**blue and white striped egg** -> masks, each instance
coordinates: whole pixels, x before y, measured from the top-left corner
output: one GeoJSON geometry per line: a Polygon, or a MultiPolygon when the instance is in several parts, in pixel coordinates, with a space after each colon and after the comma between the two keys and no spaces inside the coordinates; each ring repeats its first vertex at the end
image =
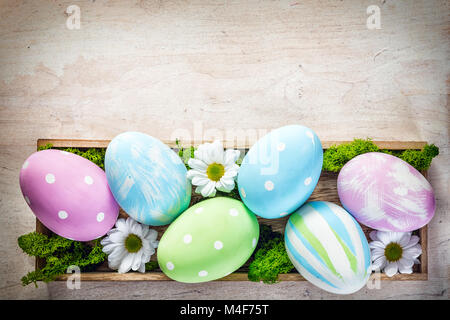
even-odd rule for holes
{"type": "Polygon", "coordinates": [[[352,216],[341,207],[333,203],[324,201],[315,201],[307,203],[290,216],[285,231],[285,244],[288,256],[299,273],[306,279],[318,287],[329,292],[339,294],[349,294],[358,291],[366,284],[371,273],[371,259],[369,246],[366,238],[360,226],[352,216]]]}
{"type": "Polygon", "coordinates": [[[246,154],[240,167],[237,180],[239,193],[244,204],[253,212],[259,216],[270,219],[283,217],[295,211],[307,200],[312,193],[320,177],[323,160],[323,152],[321,142],[315,133],[309,128],[299,125],[288,125],[272,131],[257,141],[246,154]]]}
{"type": "Polygon", "coordinates": [[[157,226],[169,224],[189,206],[192,187],[186,176],[187,171],[185,166],[178,155],[160,140],[145,134],[137,132],[125,132],[115,137],[108,146],[105,156],[105,170],[108,183],[112,193],[117,202],[127,214],[137,221],[147,225],[157,226]]]}

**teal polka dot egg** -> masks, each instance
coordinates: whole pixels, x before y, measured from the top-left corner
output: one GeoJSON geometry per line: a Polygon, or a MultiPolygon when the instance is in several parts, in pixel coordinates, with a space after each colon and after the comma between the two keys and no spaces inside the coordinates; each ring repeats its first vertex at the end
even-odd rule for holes
{"type": "Polygon", "coordinates": [[[300,207],[311,195],[320,177],[323,160],[323,150],[320,140],[313,130],[301,125],[290,125],[273,130],[255,143],[246,154],[240,167],[237,180],[239,193],[245,205],[253,212],[259,216],[270,219],[278,218],[288,215],[300,207]]]}
{"type": "Polygon", "coordinates": [[[105,156],[105,170],[108,183],[112,193],[117,202],[127,214],[137,221],[146,225],[158,226],[169,224],[188,207],[190,203],[192,186],[186,177],[187,170],[180,157],[164,143],[154,137],[138,132],[125,132],[115,137],[108,145],[105,156]]]}
{"type": "Polygon", "coordinates": [[[196,203],[183,213],[172,223],[161,237],[157,251],[157,257],[160,268],[167,276],[176,281],[188,283],[196,283],[214,280],[224,277],[241,267],[249,258],[256,247],[259,236],[259,226],[255,215],[246,208],[241,201],[224,197],[217,197],[196,203]]]}
{"type": "Polygon", "coordinates": [[[307,280],[318,287],[329,292],[339,294],[350,294],[359,290],[366,284],[371,273],[371,259],[369,246],[366,238],[360,226],[352,216],[343,208],[333,203],[324,201],[313,201],[305,204],[289,217],[285,230],[285,245],[288,256],[299,273],[307,280]]]}

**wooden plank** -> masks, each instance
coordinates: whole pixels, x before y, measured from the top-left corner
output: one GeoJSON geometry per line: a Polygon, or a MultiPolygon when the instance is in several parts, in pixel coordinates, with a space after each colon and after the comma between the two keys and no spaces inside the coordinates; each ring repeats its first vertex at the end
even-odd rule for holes
{"type": "MultiPolygon", "coordinates": [[[[130,272],[123,275],[109,269],[106,262],[98,267],[96,272],[87,272],[81,274],[81,279],[87,281],[173,281],[161,272],[148,272],[143,274],[135,272],[130,272]]],[[[419,281],[428,279],[427,234],[427,228],[426,226],[419,230],[418,234],[421,238],[422,254],[420,258],[421,262],[420,266],[415,265],[412,274],[398,274],[393,277],[388,277],[384,274],[379,275],[381,280],[392,281],[419,281]]],[[[322,171],[318,183],[309,199],[310,201],[325,200],[341,205],[338,195],[336,181],[338,173],[322,171]]],[[[37,146],[44,146],[49,143],[56,147],[91,148],[106,148],[111,140],[55,139],[38,139],[37,146]]],[[[374,141],[380,148],[393,150],[416,149],[420,149],[427,143],[420,141],[411,141],[407,142],[397,141],[374,141]]],[[[266,224],[271,226],[273,231],[279,232],[283,234],[289,216],[277,219],[265,219],[257,216],[258,222],[266,224]]],[[[216,281],[249,281],[246,272],[238,271],[216,281]]],[[[279,275],[279,281],[303,281],[305,280],[299,273],[295,272],[279,275]]],[[[36,231],[45,234],[50,235],[51,233],[40,221],[36,219],[36,231]]],[[[153,228],[158,232],[158,240],[169,226],[158,226],[153,228]]],[[[192,195],[190,206],[202,200],[201,196],[193,192],[192,195]]],[[[348,142],[349,141],[325,141],[322,145],[326,148],[332,145],[348,142]]],[[[36,259],[36,269],[44,267],[44,261],[41,259],[36,259]]],[[[361,224],[360,224],[366,236],[373,230],[361,224]]],[[[71,274],[58,276],[55,280],[64,281],[71,274]]],[[[125,218],[129,216],[121,208],[119,216],[125,218]]],[[[167,143],[170,147],[175,147],[175,142],[167,143]]],[[[422,174],[427,178],[427,172],[422,170],[422,174]]],[[[247,264],[239,270],[245,269],[249,266],[247,264]]],[[[156,255],[152,256],[153,261],[156,255]]]]}
{"type": "MultiPolygon", "coordinates": [[[[147,273],[131,272],[121,274],[117,272],[88,272],[80,274],[80,280],[83,281],[174,281],[161,272],[145,272],[147,273]]],[[[385,281],[420,281],[427,280],[427,275],[422,273],[412,274],[398,274],[392,277],[389,277],[382,273],[380,275],[380,280],[385,281]]],[[[224,277],[214,281],[249,281],[247,273],[241,272],[236,272],[224,277]]],[[[307,281],[298,273],[290,273],[286,274],[280,274],[277,281],[307,281]]],[[[58,281],[65,281],[73,274],[64,274],[59,276],[54,280],[58,281]]],[[[375,277],[374,273],[371,277],[375,277]]]]}
{"type": "MultiPolygon", "coordinates": [[[[89,148],[106,148],[111,140],[94,140],[72,139],[39,139],[37,143],[38,147],[44,146],[49,143],[56,147],[89,148]]],[[[423,141],[372,141],[381,149],[397,150],[416,149],[422,149],[427,143],[423,141]]],[[[246,143],[242,144],[231,141],[224,141],[224,147],[227,148],[248,149],[250,146],[246,143]]],[[[321,141],[323,148],[327,149],[332,146],[352,142],[350,141],[321,141]]],[[[172,148],[176,147],[175,141],[162,141],[172,148]]],[[[183,144],[184,148],[188,146],[187,144],[183,144]]],[[[195,146],[199,144],[191,144],[195,146]]]]}

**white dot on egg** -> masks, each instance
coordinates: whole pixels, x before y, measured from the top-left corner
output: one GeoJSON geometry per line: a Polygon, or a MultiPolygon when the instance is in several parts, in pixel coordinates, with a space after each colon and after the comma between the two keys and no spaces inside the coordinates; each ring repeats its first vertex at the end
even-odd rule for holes
{"type": "Polygon", "coordinates": [[[203,270],[198,273],[198,274],[200,277],[204,277],[208,275],[208,272],[205,270],[203,270]]]}
{"type": "Polygon", "coordinates": [[[66,151],[61,150],[60,152],[65,155],[69,155],[70,153],[66,151]]]}
{"type": "Polygon", "coordinates": [[[312,178],[310,177],[309,177],[304,180],[304,184],[307,186],[308,185],[312,182],[312,178]]]}
{"type": "Polygon", "coordinates": [[[65,219],[68,217],[68,213],[66,211],[62,210],[58,212],[58,216],[59,218],[64,220],[65,219]]]}
{"type": "Polygon", "coordinates": [[[166,266],[168,270],[173,270],[174,268],[175,267],[173,263],[169,261],[169,262],[166,263],[166,266]]]}
{"type": "Polygon", "coordinates": [[[288,215],[288,212],[283,212],[279,215],[282,217],[288,215]]]}
{"type": "Polygon", "coordinates": [[[204,208],[202,207],[200,207],[196,209],[195,210],[194,212],[198,214],[202,212],[203,212],[204,208]]]}
{"type": "Polygon", "coordinates": [[[23,164],[22,168],[25,169],[28,167],[29,163],[28,161],[25,161],[23,164]]]}
{"type": "Polygon", "coordinates": [[[192,242],[192,236],[190,234],[186,234],[183,239],[184,243],[188,244],[192,242]]]}
{"type": "Polygon", "coordinates": [[[274,188],[274,183],[272,181],[268,180],[267,180],[264,185],[265,189],[268,191],[272,191],[274,188]]]}
{"type": "Polygon", "coordinates": [[[50,184],[53,184],[56,180],[54,175],[50,173],[48,173],[45,177],[46,182],[50,184]]]}
{"type": "Polygon", "coordinates": [[[218,250],[221,250],[223,247],[223,243],[220,241],[216,241],[214,244],[214,248],[218,250]]]}
{"type": "Polygon", "coordinates": [[[277,149],[279,151],[281,151],[285,150],[286,145],[284,144],[286,143],[281,142],[279,144],[278,142],[277,149]]]}
{"type": "Polygon", "coordinates": [[[31,203],[31,202],[29,198],[27,197],[29,196],[24,196],[26,202],[30,207],[31,203]]]}
{"type": "Polygon", "coordinates": [[[94,182],[92,177],[90,176],[85,176],[84,181],[86,184],[90,185],[94,184],[92,183],[94,182]]]}
{"type": "Polygon", "coordinates": [[[253,248],[256,247],[257,241],[256,237],[255,239],[254,237],[252,240],[252,246],[253,248]]]}
{"type": "Polygon", "coordinates": [[[232,216],[237,216],[239,212],[237,209],[233,208],[232,207],[229,211],[229,214],[232,216]]]}
{"type": "Polygon", "coordinates": [[[246,194],[244,188],[243,187],[239,190],[241,190],[241,194],[243,198],[246,198],[246,194]]]}
{"type": "Polygon", "coordinates": [[[100,222],[104,220],[105,214],[102,212],[100,212],[98,213],[96,218],[98,222],[100,222]]]}

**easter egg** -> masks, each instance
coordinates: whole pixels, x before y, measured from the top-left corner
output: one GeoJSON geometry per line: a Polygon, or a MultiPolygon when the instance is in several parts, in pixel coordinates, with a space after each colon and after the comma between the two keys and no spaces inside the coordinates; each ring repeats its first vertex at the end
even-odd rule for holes
{"type": "Polygon", "coordinates": [[[143,224],[155,226],[165,225],[171,222],[189,206],[192,186],[186,177],[187,170],[184,164],[176,153],[158,139],[139,132],[125,132],[115,137],[107,147],[105,158],[105,171],[110,188],[116,200],[124,211],[135,220],[143,224]]]}
{"type": "Polygon", "coordinates": [[[160,240],[157,252],[158,262],[161,270],[170,278],[180,282],[195,283],[209,281],[221,278],[233,272],[239,268],[249,259],[257,244],[259,236],[259,226],[255,215],[246,208],[240,201],[231,198],[217,197],[202,201],[192,206],[176,219],[168,228],[160,240]]]}
{"type": "Polygon", "coordinates": [[[376,152],[372,152],[357,156],[345,164],[339,174],[337,181],[338,194],[341,202],[345,209],[350,213],[361,223],[374,229],[384,231],[408,232],[421,228],[431,220],[435,211],[435,197],[432,187],[422,174],[406,162],[392,155],[376,152]]]}
{"type": "Polygon", "coordinates": [[[313,191],[320,177],[323,159],[323,152],[321,142],[315,133],[309,128],[298,125],[289,125],[274,130],[257,141],[246,154],[240,167],[237,180],[239,193],[246,206],[254,213],[264,218],[278,218],[288,215],[301,206],[309,197],[313,191]]]}
{"type": "Polygon", "coordinates": [[[357,291],[365,285],[371,273],[371,259],[369,246],[366,238],[360,226],[352,216],[341,207],[333,203],[324,201],[313,201],[305,204],[289,217],[285,230],[285,244],[288,256],[299,273],[307,280],[321,289],[338,294],[349,294],[357,291]]]}
{"type": "Polygon", "coordinates": [[[43,150],[32,154],[24,163],[20,172],[20,185],[22,193],[28,205],[36,216],[48,229],[61,236],[72,240],[83,241],[89,241],[100,237],[107,233],[116,222],[119,212],[119,208],[108,186],[105,172],[94,163],[82,157],[68,152],[56,150],[43,150]]]}

